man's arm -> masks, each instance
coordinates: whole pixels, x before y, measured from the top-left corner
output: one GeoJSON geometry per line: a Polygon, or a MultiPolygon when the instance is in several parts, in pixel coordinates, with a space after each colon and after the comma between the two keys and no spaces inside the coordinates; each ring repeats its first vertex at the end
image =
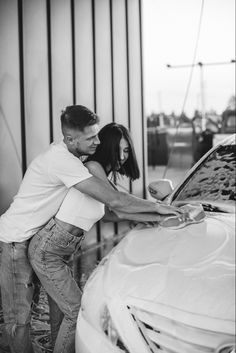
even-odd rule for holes
{"type": "Polygon", "coordinates": [[[166,216],[164,215],[158,214],[154,212],[152,213],[129,213],[117,211],[114,212],[109,209],[105,206],[105,214],[103,218],[102,217],[102,221],[106,222],[110,222],[133,221],[144,223],[152,222],[157,223],[161,222],[162,220],[166,218],[166,216]]]}
{"type": "Polygon", "coordinates": [[[94,176],[91,177],[76,184],[74,187],[80,191],[101,202],[108,206],[112,210],[115,212],[117,211],[129,213],[144,213],[151,212],[162,214],[174,214],[178,215],[180,212],[177,208],[170,206],[163,205],[155,202],[142,199],[126,193],[114,190],[113,188],[104,181],[94,176]]]}

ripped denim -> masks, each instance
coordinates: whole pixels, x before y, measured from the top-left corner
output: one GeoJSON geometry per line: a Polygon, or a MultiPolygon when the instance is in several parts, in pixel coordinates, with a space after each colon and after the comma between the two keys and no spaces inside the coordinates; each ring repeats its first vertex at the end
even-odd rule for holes
{"type": "Polygon", "coordinates": [[[74,236],[63,229],[51,219],[45,227],[41,230],[31,239],[29,247],[29,258],[33,268],[46,292],[49,296],[49,304],[51,327],[52,341],[54,348],[53,353],[75,353],[75,334],[77,318],[80,307],[81,295],[81,291],[73,277],[69,262],[72,255],[80,249],[83,236],[79,237],[74,236]]]}
{"type": "Polygon", "coordinates": [[[30,316],[32,299],[34,290],[33,279],[33,271],[28,259],[27,255],[29,240],[21,243],[1,243],[2,249],[1,267],[0,272],[2,304],[4,320],[4,334],[9,345],[12,353],[34,353],[30,337],[30,316]]]}

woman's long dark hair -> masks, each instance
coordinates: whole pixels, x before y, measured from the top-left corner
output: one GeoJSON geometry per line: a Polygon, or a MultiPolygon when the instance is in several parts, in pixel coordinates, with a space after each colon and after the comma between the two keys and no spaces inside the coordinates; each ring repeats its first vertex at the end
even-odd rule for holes
{"type": "Polygon", "coordinates": [[[106,172],[109,167],[109,172],[113,173],[113,178],[116,178],[118,173],[126,176],[132,180],[139,179],[140,173],[133,144],[133,143],[128,130],[122,125],[115,123],[111,123],[104,126],[100,131],[98,135],[100,140],[100,144],[97,148],[95,154],[88,157],[87,161],[96,161],[101,164],[106,172]],[[118,171],[117,169],[117,165],[120,161],[120,141],[122,137],[126,140],[129,146],[129,155],[126,161],[118,171]]]}

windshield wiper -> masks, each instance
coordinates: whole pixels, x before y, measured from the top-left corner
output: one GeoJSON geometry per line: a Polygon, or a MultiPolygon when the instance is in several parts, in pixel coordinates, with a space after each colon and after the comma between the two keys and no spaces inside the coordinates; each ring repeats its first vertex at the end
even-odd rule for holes
{"type": "Polygon", "coordinates": [[[201,203],[203,207],[204,211],[215,212],[227,213],[226,211],[221,208],[220,208],[209,203],[201,203]]]}
{"type": "Polygon", "coordinates": [[[218,202],[205,200],[199,200],[195,201],[195,200],[186,199],[185,201],[174,201],[172,204],[175,206],[179,207],[183,206],[187,204],[197,205],[201,204],[205,212],[206,211],[210,212],[229,213],[235,212],[235,211],[234,207],[231,205],[227,205],[219,204],[218,202]]]}

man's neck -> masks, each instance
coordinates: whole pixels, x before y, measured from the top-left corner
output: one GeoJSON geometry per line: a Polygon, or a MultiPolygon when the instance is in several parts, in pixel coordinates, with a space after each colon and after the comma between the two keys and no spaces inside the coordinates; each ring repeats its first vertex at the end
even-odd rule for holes
{"type": "Polygon", "coordinates": [[[64,139],[63,141],[67,148],[69,152],[73,154],[75,157],[80,158],[82,155],[75,150],[70,147],[65,141],[64,139]]]}

